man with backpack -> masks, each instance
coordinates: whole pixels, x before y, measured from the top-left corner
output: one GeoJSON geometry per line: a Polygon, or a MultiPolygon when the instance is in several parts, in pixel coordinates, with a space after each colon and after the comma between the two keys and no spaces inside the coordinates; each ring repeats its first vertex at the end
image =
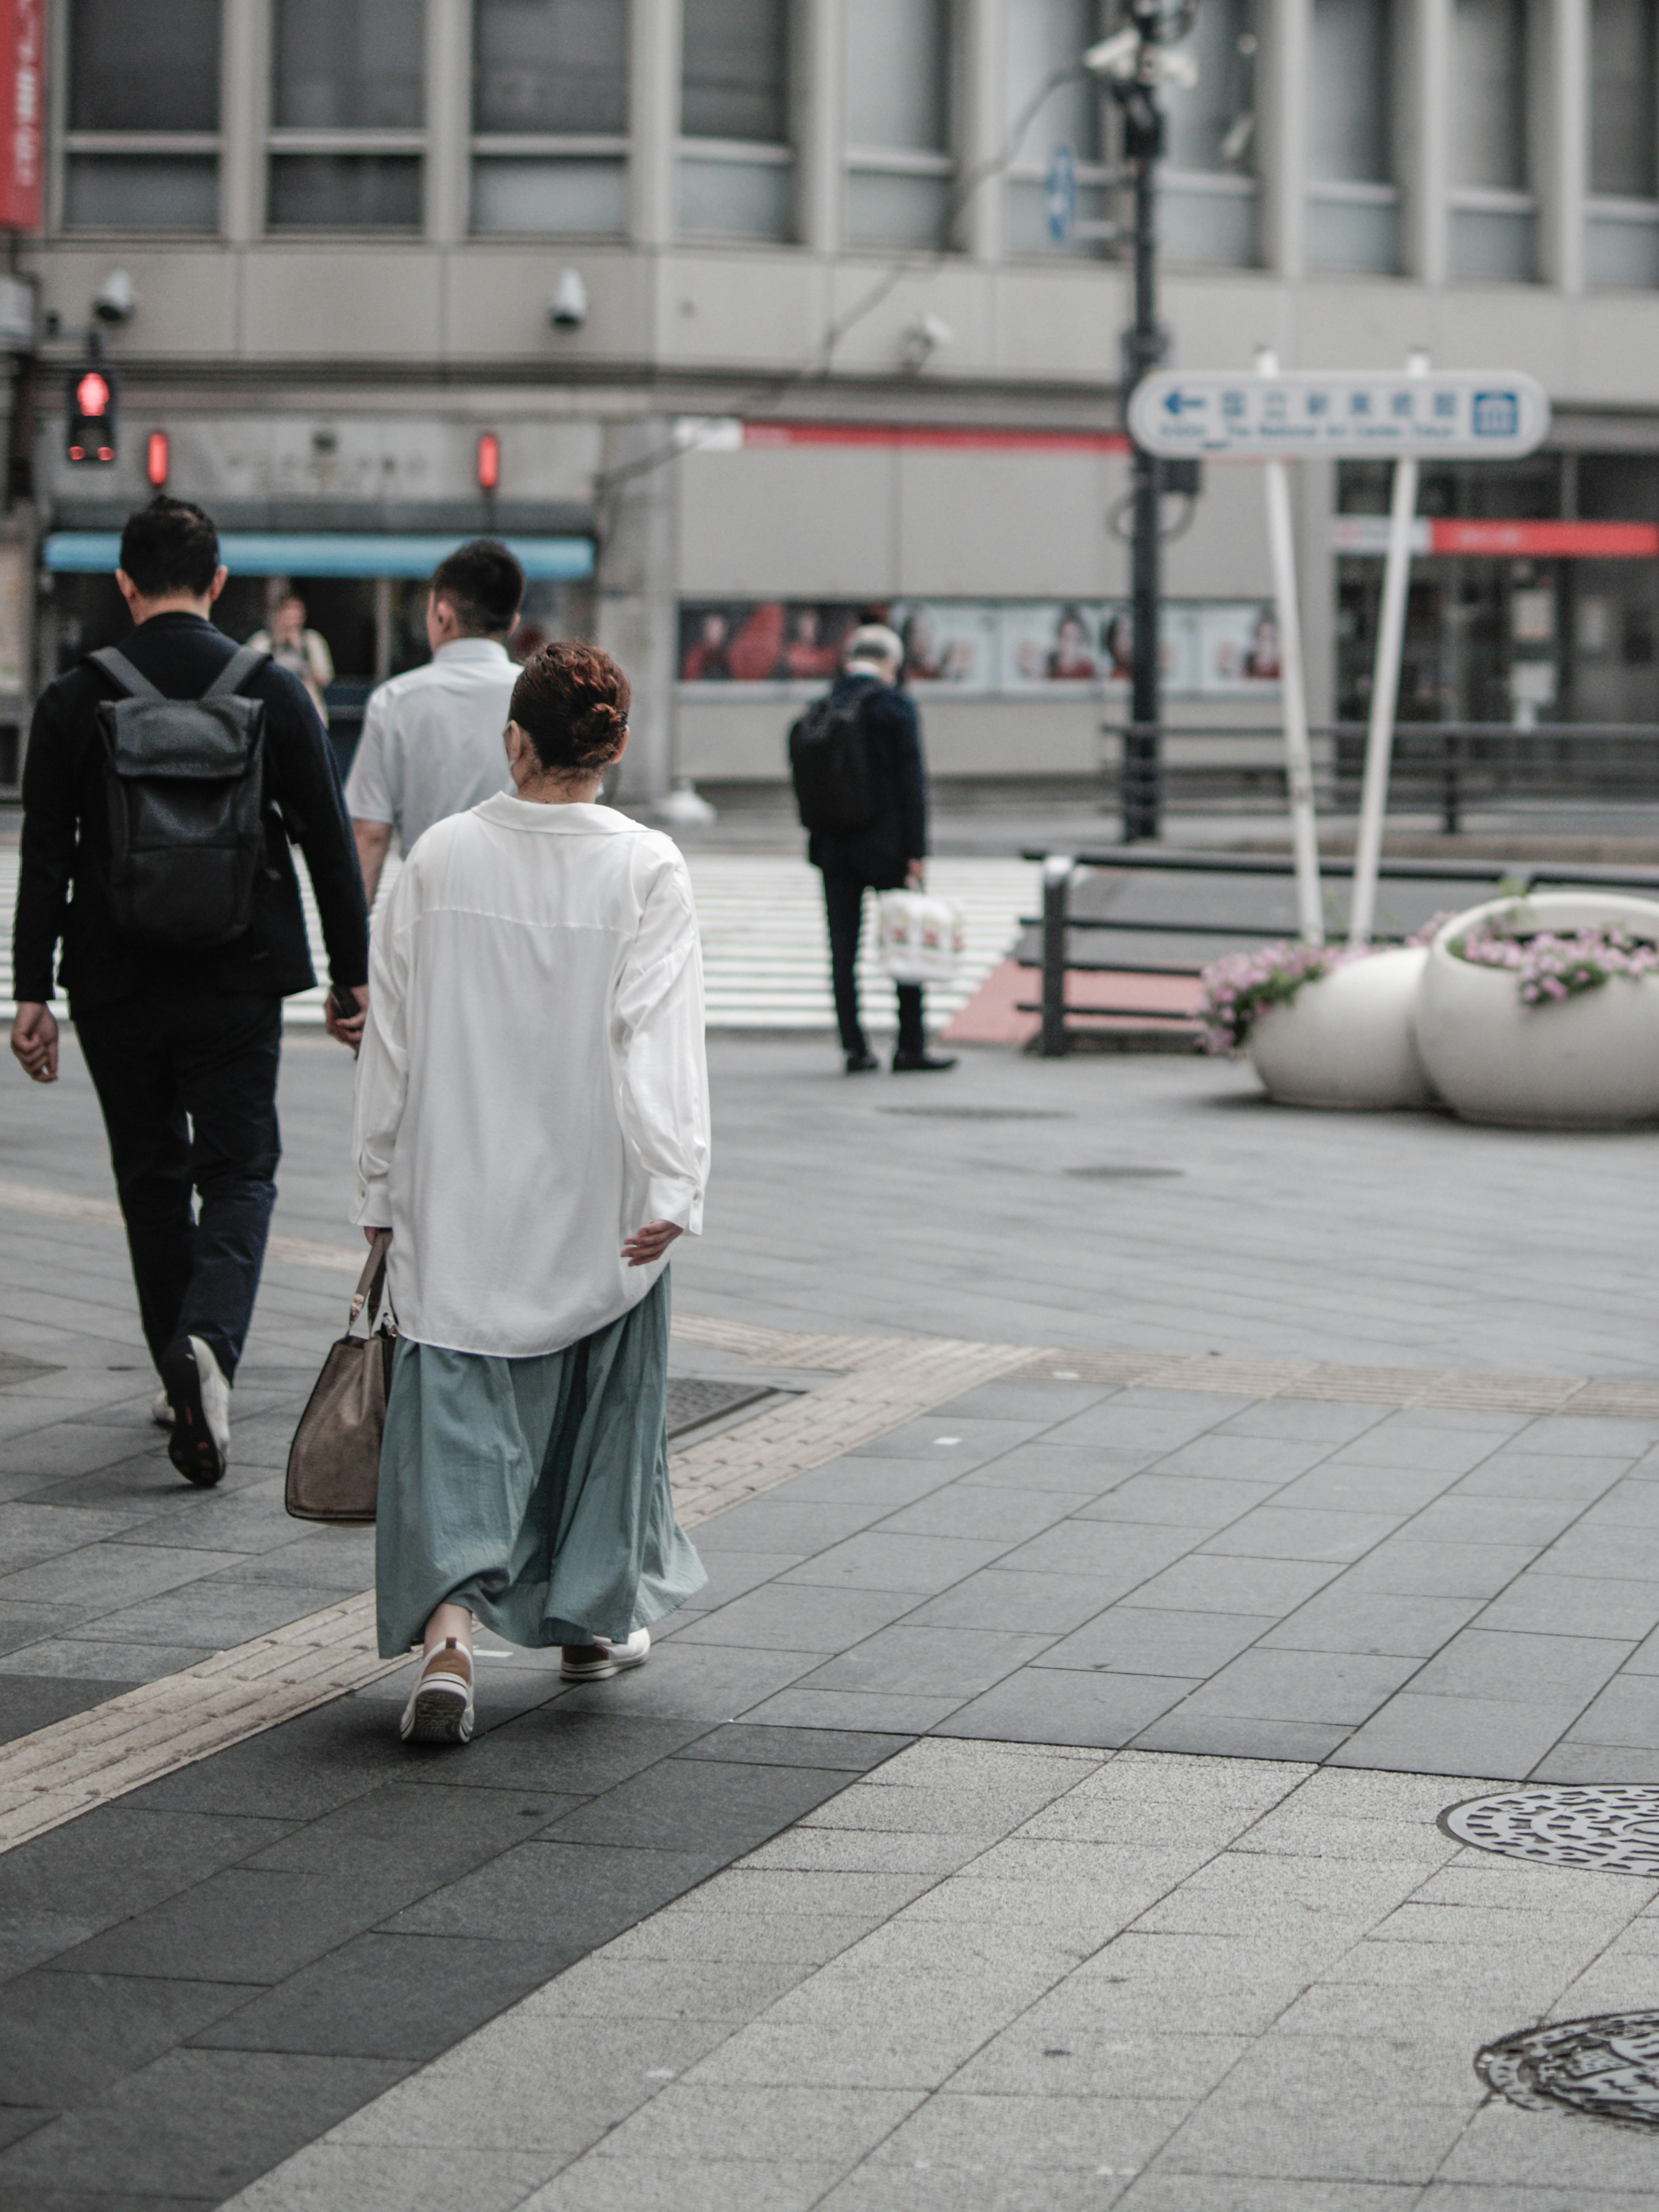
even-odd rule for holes
{"type": "MultiPolygon", "coordinates": [[[[927,848],[927,793],[918,718],[913,702],[897,685],[904,651],[897,635],[884,623],[866,623],[855,629],[845,649],[842,671],[830,692],[796,722],[789,735],[791,769],[802,824],[809,832],[808,859],[823,874],[836,1018],[848,1075],[877,1069],[860,1019],[856,973],[865,890],[921,887],[927,848]]],[[[943,1072],[955,1066],[954,1058],[930,1055],[926,1045],[921,986],[897,984],[898,1032],[892,1072],[943,1072]]]]}
{"type": "Polygon", "coordinates": [[[214,523],[198,506],[161,496],[128,520],[116,580],[137,627],[121,646],[90,656],[46,689],[35,711],[25,762],[21,868],[15,927],[13,1053],[34,1081],[58,1079],[58,1030],[48,1004],[60,939],[60,978],[105,1119],[146,1340],[162,1380],[172,1462],[192,1483],[209,1487],[222,1476],[229,1450],[229,1391],[252,1315],[273,1202],[279,1146],[276,1099],[283,998],[315,983],[289,841],[301,844],[317,898],[334,989],[326,1021],[331,1035],[355,1045],[367,999],[367,916],[357,862],[327,739],[303,686],[261,653],[236,646],[208,619],[226,579],[214,523]]]}

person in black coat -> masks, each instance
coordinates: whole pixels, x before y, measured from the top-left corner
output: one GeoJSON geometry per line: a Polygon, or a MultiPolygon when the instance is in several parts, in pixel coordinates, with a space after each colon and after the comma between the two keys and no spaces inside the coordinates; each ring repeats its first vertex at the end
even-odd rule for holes
{"type": "MultiPolygon", "coordinates": [[[[879,803],[872,821],[856,830],[813,831],[809,837],[808,860],[822,872],[838,1028],[848,1074],[876,1069],[860,1021],[855,973],[865,891],[922,886],[927,847],[926,779],[915,705],[897,684],[903,649],[898,636],[883,623],[868,623],[854,631],[830,698],[837,708],[856,702],[879,803]]],[[[956,1065],[952,1058],[931,1055],[927,1049],[921,986],[897,984],[898,1031],[893,1072],[942,1072],[956,1065]]]]}
{"type": "MultiPolygon", "coordinates": [[[[111,842],[99,704],[125,696],[100,664],[84,660],[44,690],[33,720],[21,786],[24,811],[14,939],[14,1054],[35,1082],[58,1079],[58,1025],[50,1008],[56,955],[82,1051],[103,1111],[147,1342],[165,1385],[155,1417],[171,1428],[170,1457],[187,1479],[206,1487],[220,1480],[229,1446],[229,1391],[252,1315],[272,1209],[279,1145],[276,1100],[283,998],[315,984],[289,840],[304,850],[341,1008],[328,1010],[330,1032],[355,1046],[367,1000],[368,920],[359,867],[332,756],[313,702],[297,678],[266,660],[240,681],[240,694],[264,702],[264,840],[247,928],[227,943],[206,948],[154,947],[122,933],[110,900],[111,842]]],[[[116,579],[137,626],[119,648],[139,674],[170,699],[199,698],[239,649],[208,617],[226,579],[214,523],[198,507],[161,496],[128,520],[116,579]]]]}

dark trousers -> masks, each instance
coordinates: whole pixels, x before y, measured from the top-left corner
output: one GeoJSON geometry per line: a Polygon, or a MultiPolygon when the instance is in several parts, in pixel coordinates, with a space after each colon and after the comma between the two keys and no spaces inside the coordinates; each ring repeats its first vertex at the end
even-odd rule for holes
{"type": "MultiPolygon", "coordinates": [[[[868,1048],[860,1019],[856,977],[856,963],[861,929],[865,879],[860,876],[825,870],[823,876],[836,1015],[842,1051],[849,1054],[863,1053],[868,1048]]],[[[901,984],[896,986],[898,1013],[897,1053],[903,1055],[920,1054],[925,1050],[922,987],[901,984]]]]}
{"type": "Polygon", "coordinates": [[[102,1108],[147,1344],[158,1366],[170,1345],[191,1334],[207,1342],[228,1377],[234,1375],[251,1320],[276,1191],[274,1176],[280,1152],[276,1096],[280,1047],[281,1000],[264,994],[204,994],[185,998],[143,998],[88,1012],[76,1018],[77,1035],[102,1108]],[[199,1213],[192,1212],[192,1190],[200,1196],[199,1213]]]}

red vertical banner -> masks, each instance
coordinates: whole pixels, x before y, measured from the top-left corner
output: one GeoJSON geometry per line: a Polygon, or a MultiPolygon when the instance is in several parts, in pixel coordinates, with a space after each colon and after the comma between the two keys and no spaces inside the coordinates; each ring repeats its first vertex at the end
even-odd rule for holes
{"type": "Polygon", "coordinates": [[[45,0],[0,0],[0,228],[35,233],[41,228],[44,152],[45,0]]]}

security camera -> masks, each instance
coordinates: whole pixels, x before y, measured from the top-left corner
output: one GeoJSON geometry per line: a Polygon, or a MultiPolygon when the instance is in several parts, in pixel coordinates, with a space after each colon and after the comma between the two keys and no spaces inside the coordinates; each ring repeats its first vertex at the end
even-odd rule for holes
{"type": "Polygon", "coordinates": [[[935,352],[951,344],[954,336],[951,327],[935,313],[922,313],[905,331],[904,360],[907,367],[918,371],[935,352]]]}
{"type": "Polygon", "coordinates": [[[549,319],[555,327],[577,329],[585,324],[589,310],[587,289],[580,271],[574,268],[567,268],[561,272],[553,289],[549,307],[549,319]]]}
{"type": "Polygon", "coordinates": [[[130,321],[135,311],[137,301],[136,289],[131,275],[123,268],[109,273],[97,289],[93,301],[94,313],[99,321],[108,325],[118,325],[130,321]]]}

